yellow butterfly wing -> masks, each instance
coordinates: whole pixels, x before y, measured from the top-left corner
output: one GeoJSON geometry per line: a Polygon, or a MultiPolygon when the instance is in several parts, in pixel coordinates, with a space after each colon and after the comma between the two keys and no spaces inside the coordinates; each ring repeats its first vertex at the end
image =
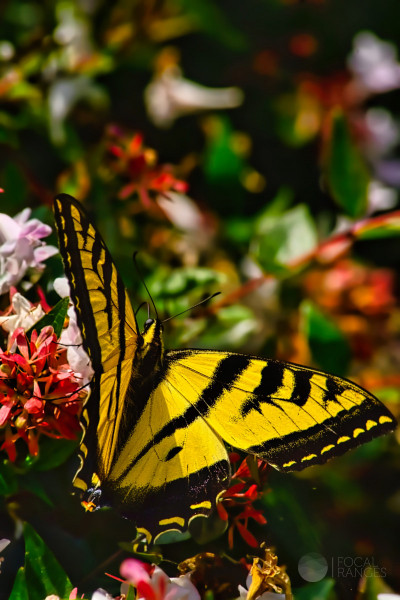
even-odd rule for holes
{"type": "Polygon", "coordinates": [[[163,377],[150,396],[141,413],[132,425],[131,432],[128,438],[102,487],[103,501],[118,508],[121,513],[135,521],[139,531],[145,533],[148,541],[157,539],[159,535],[171,530],[186,531],[191,520],[198,515],[208,516],[215,507],[217,495],[228,487],[230,479],[230,467],[226,449],[221,438],[191,405],[185,394],[176,389],[168,375],[163,377]]]}
{"type": "Polygon", "coordinates": [[[223,440],[232,446],[260,456],[280,470],[300,470],[310,465],[323,463],[329,458],[393,429],[396,423],[389,411],[372,395],[349,381],[301,366],[225,352],[186,350],[164,353],[162,345],[162,324],[157,320],[151,322],[141,335],[138,331],[136,321],[124,286],[101,237],[77,202],[66,194],[55,199],[55,213],[62,255],[85,346],[91,359],[95,374],[91,386],[91,394],[82,414],[83,436],[80,449],[81,467],[74,482],[94,506],[111,504],[133,519],[150,541],[171,530],[185,531],[193,518],[208,515],[215,506],[218,495],[229,485],[230,473],[228,458],[223,440]]]}
{"type": "Polygon", "coordinates": [[[160,378],[109,475],[107,487],[103,489],[111,504],[118,506],[122,513],[131,516],[150,540],[169,530],[185,531],[193,518],[208,515],[215,506],[217,496],[229,485],[229,465],[222,439],[232,446],[260,456],[282,471],[300,470],[310,465],[321,463],[394,428],[395,421],[389,411],[372,395],[349,381],[298,365],[231,353],[195,350],[167,352],[160,378]]]}
{"type": "Polygon", "coordinates": [[[394,429],[396,421],[384,405],[371,394],[348,380],[306,367],[274,360],[264,360],[251,356],[211,351],[188,350],[168,353],[169,365],[167,376],[175,388],[184,392],[188,400],[214,431],[233,447],[258,455],[280,470],[287,471],[300,470],[313,464],[321,464],[330,458],[394,429]]]}
{"type": "Polygon", "coordinates": [[[59,237],[59,244],[81,333],[84,347],[91,359],[94,375],[91,385],[91,393],[82,413],[81,422],[84,433],[80,448],[81,467],[73,484],[84,491],[97,483],[99,478],[107,478],[121,439],[125,402],[138,340],[136,320],[127,292],[101,236],[90,222],[79,203],[69,195],[61,194],[55,199],[54,206],[55,219],[59,237]]]}

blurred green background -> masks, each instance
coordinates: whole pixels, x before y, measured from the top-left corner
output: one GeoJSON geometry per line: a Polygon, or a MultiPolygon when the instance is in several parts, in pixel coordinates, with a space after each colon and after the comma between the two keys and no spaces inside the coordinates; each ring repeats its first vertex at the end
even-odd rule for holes
{"type": "MultiPolygon", "coordinates": [[[[132,262],[132,251],[140,249],[139,262],[160,314],[166,317],[183,311],[211,293],[222,291],[217,300],[171,320],[166,328],[166,346],[217,348],[268,356],[314,366],[358,381],[399,414],[400,320],[399,302],[400,224],[398,193],[400,186],[400,66],[398,54],[400,7],[397,0],[344,0],[229,0],[33,1],[7,0],[0,7],[0,161],[1,211],[13,216],[28,205],[36,216],[52,225],[51,202],[57,192],[68,192],[83,202],[100,229],[128,287],[135,307],[148,299],[132,262]]],[[[299,598],[377,598],[375,588],[360,596],[358,573],[340,574],[335,566],[340,557],[361,557],[373,561],[385,584],[400,592],[400,523],[399,452],[395,434],[378,440],[324,466],[311,468],[300,475],[270,474],[264,505],[267,526],[249,526],[258,539],[274,545],[296,588],[306,585],[296,569],[300,557],[314,551],[326,556],[335,587],[300,593],[299,598]]],[[[117,594],[104,569],[118,574],[119,554],[103,568],[98,567],[118,550],[118,542],[133,540],[136,529],[111,511],[86,516],[70,493],[75,459],[63,460],[73,449],[67,446],[57,469],[35,464],[16,476],[3,467],[2,478],[19,482],[2,486],[0,537],[14,538],[15,523],[22,518],[34,526],[78,588],[87,594],[100,585],[117,594]]],[[[17,567],[23,563],[23,540],[17,536],[4,554],[0,598],[7,598],[17,567]]],[[[219,552],[227,542],[220,538],[205,548],[188,541],[163,548],[164,555],[174,563],[207,548],[219,552]]],[[[40,281],[50,305],[58,301],[51,282],[63,272],[59,257],[53,257],[40,281]]],[[[238,558],[250,550],[238,539],[232,554],[238,558]]],[[[37,303],[38,295],[33,287],[27,297],[37,303]]],[[[139,320],[148,318],[143,308],[139,320]]]]}

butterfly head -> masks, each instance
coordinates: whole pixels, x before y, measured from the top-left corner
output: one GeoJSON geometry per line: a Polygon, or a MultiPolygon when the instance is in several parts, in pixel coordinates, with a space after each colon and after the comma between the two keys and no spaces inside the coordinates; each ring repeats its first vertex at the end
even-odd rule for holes
{"type": "Polygon", "coordinates": [[[142,360],[144,359],[157,364],[162,357],[164,349],[163,342],[163,325],[159,319],[147,319],[144,325],[143,331],[141,335],[142,340],[141,351],[142,360]]]}
{"type": "Polygon", "coordinates": [[[157,319],[152,319],[150,318],[145,321],[144,328],[142,334],[143,339],[146,341],[146,338],[148,338],[148,343],[150,343],[155,339],[159,339],[162,335],[163,330],[163,326],[161,321],[157,319]]]}

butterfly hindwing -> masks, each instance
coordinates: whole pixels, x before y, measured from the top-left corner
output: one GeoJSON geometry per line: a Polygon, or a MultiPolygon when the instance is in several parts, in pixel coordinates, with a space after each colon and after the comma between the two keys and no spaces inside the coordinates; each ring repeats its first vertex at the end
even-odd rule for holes
{"type": "Polygon", "coordinates": [[[193,350],[167,352],[161,380],[153,392],[110,474],[110,503],[119,505],[121,511],[133,517],[148,537],[174,529],[184,532],[193,517],[210,514],[218,496],[229,484],[229,467],[222,439],[233,447],[260,456],[282,471],[300,470],[313,464],[321,463],[394,428],[395,422],[389,411],[368,392],[348,381],[319,371],[288,363],[225,352],[193,350]]]}
{"type": "Polygon", "coordinates": [[[289,363],[230,353],[196,350],[185,350],[168,353],[169,364],[166,376],[177,390],[182,389],[190,390],[189,397],[192,412],[197,411],[212,429],[233,447],[258,455],[280,470],[287,471],[300,470],[313,464],[319,464],[394,428],[395,420],[382,403],[364,389],[344,379],[316,370],[289,363]]]}
{"type": "Polygon", "coordinates": [[[148,539],[170,530],[185,531],[193,517],[209,515],[214,508],[218,494],[229,486],[230,470],[227,452],[221,438],[209,425],[197,411],[193,411],[189,401],[194,389],[189,394],[187,389],[176,390],[169,377],[163,377],[151,394],[138,420],[132,424],[131,432],[112,469],[103,491],[110,504],[118,506],[121,513],[134,519],[140,530],[145,532],[148,539]]]}

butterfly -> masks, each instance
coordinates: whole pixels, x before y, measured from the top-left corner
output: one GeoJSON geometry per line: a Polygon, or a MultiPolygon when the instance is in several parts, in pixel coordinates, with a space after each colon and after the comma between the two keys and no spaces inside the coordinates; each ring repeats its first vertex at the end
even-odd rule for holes
{"type": "Polygon", "coordinates": [[[296,471],[326,461],[395,428],[396,421],[384,405],[371,394],[348,380],[310,368],[280,361],[223,351],[188,349],[165,351],[163,343],[163,326],[159,319],[148,319],[141,333],[126,289],[102,238],[79,203],[70,196],[61,193],[53,202],[60,249],[85,349],[89,355],[94,372],[90,395],[80,416],[83,433],[79,451],[80,466],[73,483],[82,493],[84,503],[92,509],[107,505],[114,506],[125,516],[134,520],[140,533],[144,533],[149,542],[158,540],[167,531],[185,532],[193,519],[208,516],[215,507],[218,497],[229,485],[231,472],[225,442],[231,446],[262,458],[279,471],[296,471]]]}

